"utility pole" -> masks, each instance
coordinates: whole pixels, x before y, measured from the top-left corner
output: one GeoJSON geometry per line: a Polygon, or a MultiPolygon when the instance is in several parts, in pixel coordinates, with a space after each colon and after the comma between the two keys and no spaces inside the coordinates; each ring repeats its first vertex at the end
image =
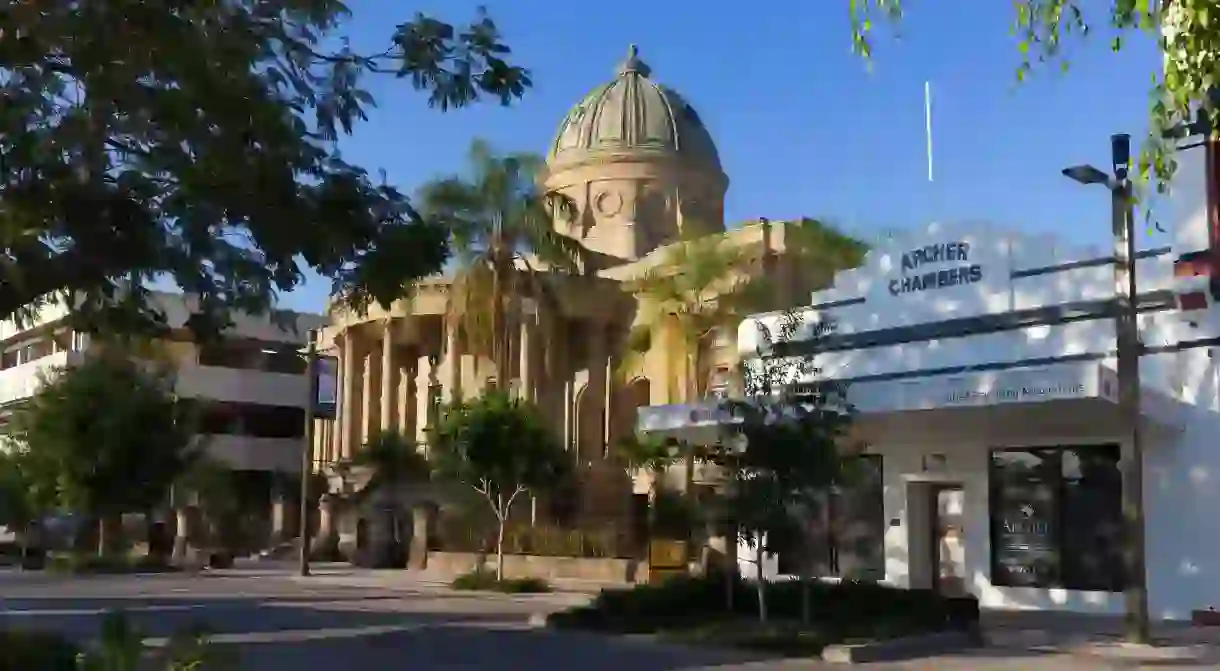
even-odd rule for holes
{"type": "Polygon", "coordinates": [[[1063,174],[1082,184],[1101,184],[1110,191],[1112,230],[1114,243],[1115,313],[1117,357],[1118,408],[1122,425],[1121,463],[1122,467],[1122,510],[1124,522],[1123,572],[1127,639],[1133,643],[1147,644],[1151,639],[1147,592],[1145,522],[1143,495],[1143,448],[1140,403],[1141,394],[1140,361],[1143,350],[1138,328],[1138,299],[1135,263],[1136,257],[1134,235],[1134,203],[1130,178],[1130,135],[1116,134],[1111,137],[1112,176],[1092,166],[1076,166],[1063,170],[1063,174]]]}
{"type": "Polygon", "coordinates": [[[317,331],[311,328],[307,334],[308,342],[305,354],[308,395],[305,411],[304,442],[301,453],[300,507],[299,518],[300,531],[299,568],[300,576],[310,576],[309,482],[312,476],[313,466],[312,454],[314,446],[315,410],[318,395],[317,354],[317,331]]]}

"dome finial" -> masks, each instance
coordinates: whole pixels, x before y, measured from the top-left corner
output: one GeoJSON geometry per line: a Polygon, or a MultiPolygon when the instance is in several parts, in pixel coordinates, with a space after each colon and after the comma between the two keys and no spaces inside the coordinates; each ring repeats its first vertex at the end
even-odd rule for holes
{"type": "Polygon", "coordinates": [[[618,73],[624,75],[634,73],[647,78],[651,73],[651,68],[638,57],[639,51],[637,44],[630,44],[626,60],[620,65],[618,73]]]}

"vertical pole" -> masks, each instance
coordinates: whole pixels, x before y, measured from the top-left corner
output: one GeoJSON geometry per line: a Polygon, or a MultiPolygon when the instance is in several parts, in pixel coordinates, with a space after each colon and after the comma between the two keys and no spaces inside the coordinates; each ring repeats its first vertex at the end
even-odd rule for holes
{"type": "Polygon", "coordinates": [[[308,341],[306,356],[306,373],[308,381],[308,397],[305,409],[304,443],[301,453],[300,510],[300,538],[299,567],[301,576],[310,576],[310,548],[309,505],[309,482],[313,470],[312,455],[314,439],[315,411],[318,390],[317,369],[316,331],[311,329],[307,333],[308,341]]]}
{"type": "Polygon", "coordinates": [[[1111,185],[1115,264],[1116,294],[1121,298],[1116,312],[1117,362],[1117,380],[1119,388],[1119,410],[1126,434],[1122,444],[1122,509],[1124,521],[1124,593],[1127,636],[1131,642],[1145,644],[1151,639],[1147,596],[1143,488],[1143,453],[1140,402],[1141,393],[1140,366],[1142,347],[1138,329],[1138,298],[1136,282],[1133,201],[1128,173],[1129,155],[1129,137],[1121,134],[1112,136],[1112,161],[1115,174],[1111,185]]]}

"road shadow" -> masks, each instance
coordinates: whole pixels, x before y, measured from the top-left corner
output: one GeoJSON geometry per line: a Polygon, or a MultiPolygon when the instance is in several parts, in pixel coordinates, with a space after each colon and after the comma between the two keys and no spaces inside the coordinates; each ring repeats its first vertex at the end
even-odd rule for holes
{"type": "Polygon", "coordinates": [[[668,646],[643,640],[583,633],[467,626],[451,624],[426,625],[414,630],[363,637],[358,641],[333,639],[296,642],[290,645],[259,643],[237,645],[243,671],[271,671],[333,668],[337,665],[356,665],[369,669],[408,669],[423,671],[434,669],[478,669],[482,671],[573,671],[672,671],[708,668],[759,661],[765,657],[741,652],[668,646]]]}

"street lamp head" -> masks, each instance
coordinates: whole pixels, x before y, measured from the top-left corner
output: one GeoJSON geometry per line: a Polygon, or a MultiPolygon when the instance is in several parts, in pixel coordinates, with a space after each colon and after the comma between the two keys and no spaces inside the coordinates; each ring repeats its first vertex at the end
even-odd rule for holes
{"type": "Polygon", "coordinates": [[[1112,159],[1112,166],[1115,172],[1127,169],[1131,163],[1130,135],[1123,133],[1119,133],[1111,135],[1112,159]]]}
{"type": "Polygon", "coordinates": [[[1063,169],[1062,174],[1076,182],[1087,185],[1094,184],[1100,184],[1104,185],[1109,183],[1110,179],[1106,173],[1091,165],[1079,165],[1063,169]]]}

